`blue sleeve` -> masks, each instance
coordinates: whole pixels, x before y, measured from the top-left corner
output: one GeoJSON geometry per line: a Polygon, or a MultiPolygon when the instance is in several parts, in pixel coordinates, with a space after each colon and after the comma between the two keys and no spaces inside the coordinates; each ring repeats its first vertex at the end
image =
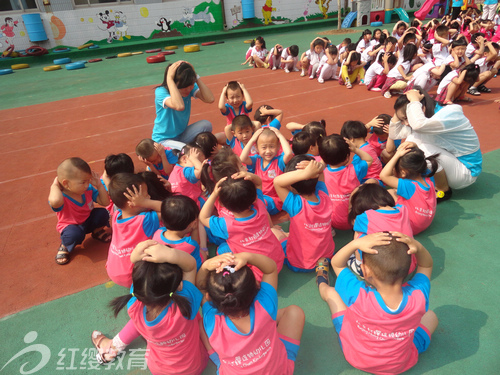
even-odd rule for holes
{"type": "Polygon", "coordinates": [[[279,169],[283,172],[285,171],[286,165],[284,161],[284,153],[282,153],[278,158],[278,165],[279,169]]]}
{"type": "Polygon", "coordinates": [[[198,90],[199,92],[199,87],[197,83],[195,83],[193,89],[190,93],[189,96],[192,97],[197,98],[195,94],[196,94],[198,90]]]}
{"type": "Polygon", "coordinates": [[[206,332],[208,337],[210,338],[213,333],[215,326],[215,315],[217,315],[217,311],[215,307],[213,306],[211,302],[207,301],[202,305],[203,323],[206,332]]]}
{"type": "Polygon", "coordinates": [[[259,161],[262,158],[258,155],[252,155],[254,156],[250,156],[251,161],[252,161],[251,167],[254,171],[256,168],[256,166],[259,161]]]}
{"type": "Polygon", "coordinates": [[[246,101],[243,101],[242,105],[244,106],[245,111],[247,114],[252,112],[252,108],[248,109],[246,101]]]}
{"type": "Polygon", "coordinates": [[[106,191],[109,192],[108,189],[108,188],[104,182],[102,178],[100,178],[100,180],[106,191]]]}
{"type": "Polygon", "coordinates": [[[266,203],[264,196],[264,195],[261,189],[256,189],[257,195],[257,199],[261,200],[265,205],[266,203]]]}
{"type": "Polygon", "coordinates": [[[329,193],[326,185],[324,181],[318,181],[316,185],[316,194],[317,194],[321,191],[322,191],[326,194],[329,195],[329,193]]]}
{"type": "Polygon", "coordinates": [[[274,287],[269,284],[265,282],[262,282],[258,293],[255,300],[259,302],[269,315],[275,320],[276,320],[278,308],[278,299],[277,292],[274,287]]]}
{"type": "Polygon", "coordinates": [[[226,142],[226,143],[232,150],[235,146],[237,138],[234,136],[230,139],[232,140],[227,139],[226,142]]]}
{"type": "Polygon", "coordinates": [[[284,202],[283,203],[283,210],[285,211],[292,217],[296,215],[302,210],[303,206],[303,199],[301,196],[290,191],[287,196],[284,202]]]}
{"type": "Polygon", "coordinates": [[[203,294],[199,291],[197,287],[187,280],[183,280],[183,286],[181,291],[176,292],[177,294],[186,298],[189,300],[191,307],[191,314],[189,320],[194,320],[198,312],[203,298],[203,294]]]}
{"type": "Polygon", "coordinates": [[[362,159],[357,155],[356,154],[353,157],[352,162],[353,164],[360,163],[358,162],[362,159]]]}
{"type": "Polygon", "coordinates": [[[143,225],[143,230],[146,236],[152,238],[152,237],[156,231],[160,228],[160,224],[159,220],[158,215],[155,211],[149,211],[144,213],[143,213],[145,217],[144,216],[143,225]]]}
{"type": "Polygon", "coordinates": [[[178,162],[178,158],[170,149],[166,149],[165,152],[166,157],[168,162],[173,165],[177,163],[178,162]]]}
{"type": "Polygon", "coordinates": [[[88,186],[90,187],[86,190],[91,190],[92,192],[92,199],[95,203],[96,201],[96,200],[99,194],[98,190],[93,186],[91,185],[88,186]]]}
{"type": "Polygon", "coordinates": [[[357,216],[354,223],[353,230],[362,233],[366,234],[368,231],[368,218],[366,214],[367,213],[364,213],[357,216]]]}
{"type": "Polygon", "coordinates": [[[209,220],[209,227],[213,235],[224,239],[228,239],[228,234],[227,225],[225,220],[226,219],[215,216],[211,216],[209,220]]]}
{"type": "Polygon", "coordinates": [[[368,165],[367,162],[359,158],[356,162],[353,158],[352,164],[354,168],[356,176],[360,183],[361,183],[364,178],[366,177],[368,169],[368,165]]]}
{"type": "Polygon", "coordinates": [[[269,123],[269,127],[272,127],[277,129],[280,130],[281,126],[281,125],[280,121],[276,118],[274,119],[269,123]]]}
{"type": "Polygon", "coordinates": [[[412,289],[413,290],[419,290],[424,294],[426,301],[426,312],[428,309],[430,290],[431,285],[429,278],[425,275],[421,273],[416,273],[414,277],[407,283],[409,285],[406,287],[404,287],[404,289],[408,288],[407,291],[411,294],[412,289]]]}
{"type": "Polygon", "coordinates": [[[221,114],[224,116],[225,116],[229,115],[230,111],[230,107],[229,109],[230,106],[227,102],[225,105],[225,110],[220,112],[222,113],[221,114]]]}
{"type": "Polygon", "coordinates": [[[63,209],[64,205],[64,204],[57,208],[55,208],[50,205],[50,202],[48,202],[53,212],[59,212],[63,209]]]}
{"type": "Polygon", "coordinates": [[[184,168],[183,169],[183,174],[186,179],[191,183],[194,184],[198,182],[199,180],[195,175],[195,168],[193,167],[186,167],[184,168]]]}
{"type": "Polygon", "coordinates": [[[166,88],[162,87],[158,87],[155,91],[155,101],[158,106],[164,108],[163,105],[164,100],[169,97],[171,96],[166,88]]]}
{"type": "Polygon", "coordinates": [[[335,289],[339,294],[343,301],[348,307],[355,303],[359,295],[359,293],[362,288],[366,288],[364,281],[359,280],[348,268],[344,268],[340,273],[337,278],[335,285],[335,289]]]}
{"type": "Polygon", "coordinates": [[[415,184],[412,180],[399,178],[398,180],[397,191],[397,195],[398,195],[406,199],[410,199],[415,193],[416,189],[416,185],[415,184]]]}

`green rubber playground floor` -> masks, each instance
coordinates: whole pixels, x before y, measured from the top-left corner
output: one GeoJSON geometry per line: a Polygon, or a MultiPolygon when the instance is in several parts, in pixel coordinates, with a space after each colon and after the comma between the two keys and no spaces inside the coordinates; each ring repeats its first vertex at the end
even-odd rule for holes
{"type": "MultiPolygon", "coordinates": [[[[500,209],[500,149],[484,155],[483,172],[476,183],[466,190],[454,191],[452,200],[439,205],[433,224],[428,230],[416,237],[432,254],[434,261],[434,271],[431,283],[430,308],[435,311],[440,321],[428,351],[420,356],[418,363],[408,374],[498,374],[500,369],[499,344],[500,323],[497,317],[500,310],[500,303],[498,283],[499,257],[495,255],[496,244],[500,242],[498,213],[500,209]]],[[[72,295],[49,302],[0,319],[0,336],[4,343],[0,352],[0,374],[34,373],[39,374],[93,374],[101,372],[112,374],[148,374],[143,357],[146,342],[139,338],[128,348],[125,356],[105,367],[96,366],[90,336],[93,330],[98,329],[111,336],[117,333],[128,320],[125,310],[115,319],[107,305],[112,298],[126,293],[125,289],[115,285],[104,284],[72,295]]],[[[0,109],[10,108],[160,83],[165,64],[146,64],[144,55],[93,63],[83,71],[42,72],[42,65],[33,64],[31,68],[1,78],[3,92],[0,109]]],[[[361,372],[351,367],[343,357],[327,306],[319,297],[313,274],[292,273],[285,267],[279,277],[279,307],[296,304],[302,307],[306,314],[306,323],[296,364],[296,374],[357,374],[361,372]]],[[[249,33],[245,37],[227,40],[224,44],[207,47],[201,52],[188,55],[179,51],[172,60],[189,59],[201,76],[239,70],[246,47],[242,47],[242,40],[256,36],[249,33]]],[[[306,45],[315,37],[317,32],[335,28],[322,27],[318,29],[291,31],[266,35],[268,47],[276,43],[306,45]]],[[[339,231],[334,239],[338,250],[351,239],[352,233],[339,231]]],[[[332,42],[338,43],[347,35],[331,35],[332,42]]],[[[210,363],[204,374],[215,374],[215,367],[210,363]]],[[[360,34],[346,34],[356,41],[360,34]]],[[[26,286],[30,288],[42,288],[43,284],[26,286]]],[[[23,257],[30,254],[22,254],[19,259],[21,268],[23,257]]]]}

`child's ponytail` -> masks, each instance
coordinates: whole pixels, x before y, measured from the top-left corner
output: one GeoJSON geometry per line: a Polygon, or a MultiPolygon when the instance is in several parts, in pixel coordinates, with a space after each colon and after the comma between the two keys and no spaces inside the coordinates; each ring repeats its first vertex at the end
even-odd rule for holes
{"type": "Polygon", "coordinates": [[[212,194],[213,191],[215,187],[215,181],[213,180],[212,169],[211,165],[208,163],[206,163],[202,166],[200,178],[201,183],[204,187],[208,195],[212,194]]]}
{"type": "Polygon", "coordinates": [[[397,170],[399,175],[403,169],[407,174],[406,178],[411,179],[415,179],[419,176],[432,177],[436,172],[438,168],[438,164],[437,159],[440,154],[435,154],[430,156],[426,158],[424,153],[419,147],[414,147],[407,153],[400,158],[397,162],[395,166],[396,172],[397,170]],[[430,171],[428,167],[430,163],[430,171]]]}
{"type": "Polygon", "coordinates": [[[129,294],[114,298],[109,304],[109,305],[113,311],[115,319],[117,317],[119,312],[126,306],[129,301],[133,296],[134,295],[129,293],[129,294]]]}
{"type": "Polygon", "coordinates": [[[426,174],[426,177],[432,177],[436,173],[439,166],[438,164],[438,160],[437,160],[440,154],[439,153],[430,156],[426,158],[426,161],[431,164],[431,168],[429,172],[429,173],[426,174]]]}

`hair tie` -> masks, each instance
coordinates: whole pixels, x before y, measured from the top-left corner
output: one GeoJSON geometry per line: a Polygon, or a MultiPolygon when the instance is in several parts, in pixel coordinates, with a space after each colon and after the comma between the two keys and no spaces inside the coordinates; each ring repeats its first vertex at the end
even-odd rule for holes
{"type": "Polygon", "coordinates": [[[234,274],[235,270],[233,266],[232,266],[227,265],[222,268],[224,269],[232,274],[233,272],[234,274]]]}
{"type": "Polygon", "coordinates": [[[175,292],[173,292],[172,291],[169,295],[171,298],[174,293],[175,292]]]}
{"type": "Polygon", "coordinates": [[[226,293],[225,295],[226,299],[228,296],[232,296],[234,294],[232,293],[226,293]]]}
{"type": "Polygon", "coordinates": [[[134,293],[131,293],[131,296],[134,297],[135,297],[134,293]]]}
{"type": "Polygon", "coordinates": [[[226,277],[224,276],[231,274],[227,271],[224,271],[222,274],[223,277],[226,277]]]}

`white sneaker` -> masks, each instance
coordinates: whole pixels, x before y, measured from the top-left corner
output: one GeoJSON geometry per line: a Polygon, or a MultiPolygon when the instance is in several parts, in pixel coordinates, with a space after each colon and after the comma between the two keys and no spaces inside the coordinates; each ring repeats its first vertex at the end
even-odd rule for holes
{"type": "Polygon", "coordinates": [[[300,70],[297,68],[293,68],[293,72],[297,72],[300,70]]]}
{"type": "Polygon", "coordinates": [[[370,91],[379,92],[381,91],[381,88],[375,87],[374,87],[370,89],[370,91]]]}
{"type": "Polygon", "coordinates": [[[392,96],[390,92],[388,91],[386,91],[383,96],[386,98],[391,98],[392,96]]]}
{"type": "Polygon", "coordinates": [[[323,84],[324,83],[324,79],[320,77],[319,76],[318,81],[319,83],[323,84]]]}
{"type": "Polygon", "coordinates": [[[314,75],[312,75],[308,77],[310,78],[308,79],[312,79],[311,80],[315,78],[314,75]]]}
{"type": "Polygon", "coordinates": [[[277,69],[274,65],[272,69],[274,71],[277,69]]]}
{"type": "Polygon", "coordinates": [[[299,75],[302,77],[304,77],[306,74],[305,70],[302,70],[301,74],[299,75]]]}
{"type": "Polygon", "coordinates": [[[288,68],[284,68],[285,73],[290,73],[290,72],[288,68]]]}

